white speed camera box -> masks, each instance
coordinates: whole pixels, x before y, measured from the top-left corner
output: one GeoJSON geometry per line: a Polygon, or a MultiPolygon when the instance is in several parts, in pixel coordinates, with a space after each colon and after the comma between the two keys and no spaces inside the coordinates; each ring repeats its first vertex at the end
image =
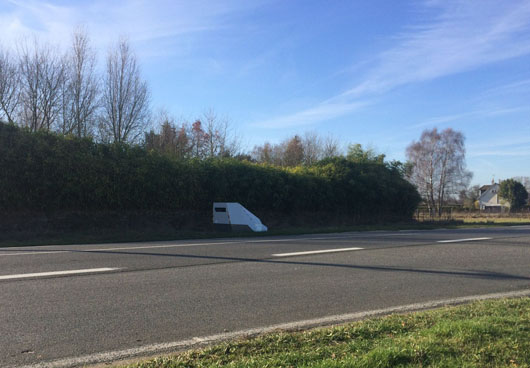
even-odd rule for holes
{"type": "Polygon", "coordinates": [[[269,229],[261,223],[260,219],[249,211],[239,203],[235,202],[213,202],[213,222],[215,227],[220,230],[245,231],[263,232],[269,229]]]}

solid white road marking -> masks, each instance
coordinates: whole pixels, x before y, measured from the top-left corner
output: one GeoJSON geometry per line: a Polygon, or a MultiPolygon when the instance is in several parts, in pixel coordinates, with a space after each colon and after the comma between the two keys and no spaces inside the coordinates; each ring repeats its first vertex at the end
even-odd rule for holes
{"type": "MultiPolygon", "coordinates": [[[[22,252],[12,253],[0,254],[0,257],[5,256],[11,256],[28,255],[32,255],[49,254],[68,253],[71,251],[37,251],[35,252],[22,252]]],[[[1,248],[0,250],[1,252],[1,248]]]]}
{"type": "Polygon", "coordinates": [[[27,278],[42,277],[53,276],[66,275],[81,274],[90,273],[107,272],[111,271],[120,270],[120,268],[94,268],[92,269],[82,269],[76,270],[58,271],[35,273],[31,273],[10,275],[6,275],[0,276],[0,280],[17,279],[27,278]]]}
{"type": "Polygon", "coordinates": [[[421,303],[417,303],[361,312],[328,316],[314,319],[297,321],[293,322],[249,329],[200,337],[196,337],[185,340],[148,345],[135,348],[106,352],[39,363],[23,366],[19,368],[62,368],[104,363],[137,357],[187,350],[192,348],[231,340],[255,336],[282,330],[290,331],[339,324],[371,317],[399,313],[404,313],[421,310],[437,308],[450,305],[456,305],[481,300],[504,298],[513,298],[530,296],[530,289],[519,291],[468,296],[437,300],[421,303]]]}
{"type": "Polygon", "coordinates": [[[349,248],[328,249],[324,250],[306,251],[298,252],[286,253],[272,254],[272,256],[277,257],[284,257],[302,255],[306,255],[319,254],[326,253],[343,252],[348,251],[361,250],[365,248],[354,247],[349,248]]]}
{"type": "Polygon", "coordinates": [[[473,241],[488,240],[493,239],[490,237],[484,237],[480,238],[472,238],[460,239],[444,240],[436,241],[439,243],[449,243],[464,242],[473,241]]]}
{"type": "Polygon", "coordinates": [[[126,250],[147,249],[165,248],[188,247],[203,245],[219,245],[232,244],[236,242],[213,242],[211,243],[197,243],[181,244],[159,245],[148,246],[128,247],[105,248],[89,249],[85,249],[77,251],[79,252],[87,252],[85,253],[103,251],[126,250]]]}
{"type": "MultiPolygon", "coordinates": [[[[213,243],[201,243],[181,244],[159,245],[129,247],[100,248],[92,249],[67,250],[47,251],[24,252],[10,253],[0,253],[0,256],[1,257],[6,256],[29,255],[51,254],[68,253],[85,253],[105,251],[125,250],[146,249],[166,248],[183,247],[191,247],[201,245],[228,244],[232,244],[235,242],[215,242],[213,243]]],[[[2,252],[2,250],[0,247],[0,252],[2,252]]]]}

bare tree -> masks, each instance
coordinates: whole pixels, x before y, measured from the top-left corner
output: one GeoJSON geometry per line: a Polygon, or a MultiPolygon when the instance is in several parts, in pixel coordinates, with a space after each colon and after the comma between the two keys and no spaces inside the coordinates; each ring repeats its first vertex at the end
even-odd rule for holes
{"type": "Polygon", "coordinates": [[[175,142],[175,156],[180,159],[185,159],[189,157],[192,149],[190,141],[189,129],[185,123],[182,123],[178,129],[177,127],[175,142]]]}
{"type": "Polygon", "coordinates": [[[204,115],[203,122],[204,120],[205,138],[205,146],[208,157],[215,157],[221,154],[224,149],[226,139],[227,123],[226,121],[220,121],[216,113],[211,109],[203,114],[204,115]]]}
{"type": "Polygon", "coordinates": [[[326,137],[323,141],[322,152],[322,159],[336,157],[340,155],[340,149],[338,140],[331,136],[331,135],[326,137]]]}
{"type": "Polygon", "coordinates": [[[449,128],[439,133],[435,127],[432,131],[425,130],[418,142],[413,142],[407,147],[406,154],[408,159],[413,165],[411,176],[411,181],[415,184],[427,205],[432,216],[436,215],[441,216],[443,206],[449,198],[468,186],[472,176],[470,172],[465,169],[465,150],[463,134],[449,128]]]}
{"type": "Polygon", "coordinates": [[[321,159],[323,155],[323,149],[322,140],[320,136],[315,132],[306,132],[302,140],[303,152],[304,156],[303,163],[306,165],[312,165],[321,159]]]}
{"type": "MultiPolygon", "coordinates": [[[[39,56],[37,52],[32,53],[26,41],[19,51],[19,72],[21,83],[21,97],[22,101],[21,124],[25,125],[32,131],[36,131],[42,128],[42,114],[40,110],[40,92],[39,92],[41,84],[43,84],[41,73],[39,56]]],[[[35,47],[37,46],[35,41],[34,43],[35,47]]]]}
{"type": "Polygon", "coordinates": [[[65,61],[63,56],[55,49],[48,45],[40,46],[35,39],[32,46],[26,42],[21,45],[19,51],[19,71],[21,80],[22,118],[22,124],[27,126],[33,131],[42,130],[50,130],[56,121],[61,111],[60,105],[61,99],[61,86],[63,85],[65,76],[65,61]]]}
{"type": "Polygon", "coordinates": [[[260,163],[272,164],[273,162],[273,147],[269,142],[265,142],[262,146],[257,146],[259,145],[254,146],[253,150],[251,154],[252,159],[260,163]]]}
{"type": "Polygon", "coordinates": [[[106,64],[106,72],[103,83],[102,100],[103,113],[100,118],[100,136],[103,140],[108,139],[114,142],[136,142],[143,133],[149,118],[149,94],[147,84],[141,77],[140,68],[127,40],[123,39],[118,42],[117,46],[109,51],[106,64]]]}
{"type": "Polygon", "coordinates": [[[285,153],[287,145],[288,140],[284,140],[284,141],[278,144],[272,144],[266,141],[262,146],[256,145],[254,148],[251,155],[252,159],[253,159],[260,163],[264,163],[273,165],[278,166],[285,166],[285,153]]]}
{"type": "Polygon", "coordinates": [[[278,144],[275,144],[272,148],[272,153],[271,151],[272,161],[273,165],[280,166],[287,166],[286,159],[286,152],[288,144],[289,139],[287,139],[282,142],[278,144]]]}
{"type": "Polygon", "coordinates": [[[66,77],[63,84],[61,96],[62,104],[62,114],[61,131],[65,134],[73,134],[79,137],[91,136],[95,127],[96,115],[98,104],[98,80],[95,69],[96,67],[96,53],[91,49],[88,36],[85,30],[80,28],[75,30],[72,36],[72,43],[67,58],[67,66],[66,77]]]}
{"type": "MultiPolygon", "coordinates": [[[[63,80],[59,88],[59,98],[60,112],[57,120],[56,127],[57,131],[64,135],[71,134],[73,133],[74,129],[72,114],[72,95],[70,87],[70,82],[67,75],[63,80]]],[[[68,69],[68,66],[65,67],[68,69]]]]}
{"type": "Polygon", "coordinates": [[[190,142],[191,152],[192,157],[202,159],[208,157],[209,153],[207,144],[208,138],[208,134],[204,131],[202,123],[200,120],[196,120],[192,125],[190,133],[190,138],[191,138],[190,142]]]}
{"type": "Polygon", "coordinates": [[[205,144],[208,157],[234,157],[240,150],[240,141],[232,128],[228,119],[219,117],[217,113],[212,109],[210,109],[203,114],[202,122],[203,122],[205,133],[205,144]]]}
{"type": "Polygon", "coordinates": [[[6,51],[0,50],[0,118],[3,114],[8,123],[14,123],[20,100],[20,79],[16,64],[11,58],[10,54],[6,51]]]}

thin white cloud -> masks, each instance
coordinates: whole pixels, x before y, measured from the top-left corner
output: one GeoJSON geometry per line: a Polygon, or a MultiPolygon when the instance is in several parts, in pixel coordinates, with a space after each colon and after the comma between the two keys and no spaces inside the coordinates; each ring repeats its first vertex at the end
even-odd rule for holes
{"type": "MultiPolygon", "coordinates": [[[[330,101],[341,101],[339,105],[354,103],[355,100],[384,93],[403,85],[427,81],[446,76],[479,68],[486,65],[524,55],[530,54],[530,0],[511,2],[500,2],[496,0],[472,1],[464,0],[454,1],[426,1],[423,6],[430,12],[438,11],[438,16],[431,22],[413,26],[396,37],[396,46],[382,52],[377,59],[376,65],[361,82],[344,92],[322,103],[325,106],[330,101]]],[[[286,121],[290,117],[298,118],[302,112],[270,120],[271,122],[286,121]]],[[[349,113],[349,110],[335,111],[334,116],[349,113]]],[[[309,110],[319,109],[319,105],[309,110]]],[[[322,115],[323,120],[329,118],[322,115]]]]}
{"type": "Polygon", "coordinates": [[[530,138],[528,137],[526,132],[521,132],[522,134],[517,137],[497,137],[493,140],[482,143],[477,143],[468,145],[468,149],[477,151],[494,148],[498,149],[503,148],[525,148],[530,146],[530,138]]]}
{"type": "Polygon", "coordinates": [[[476,115],[479,113],[475,111],[474,112],[470,112],[458,114],[448,115],[431,118],[424,122],[411,126],[410,128],[416,129],[416,128],[420,127],[433,125],[446,123],[476,115]]]}
{"type": "Polygon", "coordinates": [[[1,10],[0,21],[0,25],[8,24],[9,32],[0,34],[0,41],[5,45],[13,47],[23,38],[31,38],[36,37],[41,40],[54,43],[63,44],[69,40],[74,27],[78,22],[75,9],[64,6],[57,6],[51,3],[46,2],[9,0],[7,4],[1,10]]]}
{"type": "Polygon", "coordinates": [[[253,123],[251,125],[256,127],[269,128],[284,128],[291,127],[312,125],[318,122],[324,121],[348,114],[359,109],[369,103],[362,101],[356,101],[349,103],[323,103],[311,108],[288,115],[253,123]]]}
{"type": "Polygon", "coordinates": [[[502,85],[486,90],[479,96],[483,99],[488,98],[495,96],[495,97],[503,95],[520,94],[530,94],[530,78],[521,80],[502,85]]]}
{"type": "Polygon", "coordinates": [[[500,156],[505,157],[525,157],[530,156],[530,150],[527,148],[522,148],[520,149],[506,149],[500,150],[474,151],[468,153],[468,157],[483,157],[487,156],[500,157],[500,156]]]}
{"type": "Polygon", "coordinates": [[[489,64],[530,53],[530,1],[509,2],[460,0],[440,3],[440,15],[434,22],[415,27],[397,38],[398,42],[396,46],[382,53],[378,65],[363,82],[343,94],[352,96],[363,95],[367,93],[380,93],[404,84],[426,81],[445,76],[470,70],[489,64]]]}
{"type": "MultiPolygon", "coordinates": [[[[157,49],[161,46],[157,42],[173,38],[177,41],[187,35],[210,31],[231,26],[230,16],[261,6],[261,1],[228,0],[211,2],[205,0],[185,1],[157,0],[129,0],[115,1],[99,0],[82,2],[57,4],[51,1],[28,0],[30,1],[8,0],[7,4],[0,6],[0,26],[9,31],[0,33],[0,42],[12,46],[22,37],[35,36],[46,41],[62,44],[69,42],[72,30],[79,24],[86,26],[89,30],[94,43],[98,48],[105,48],[121,35],[127,35],[132,42],[143,44],[145,48],[157,49]]],[[[167,51],[173,51],[168,46],[167,51]]]]}
{"type": "Polygon", "coordinates": [[[503,115],[525,111],[530,110],[530,106],[520,106],[520,107],[479,110],[478,110],[457,114],[434,117],[426,120],[426,121],[413,125],[409,128],[414,129],[421,127],[437,125],[460,120],[467,118],[485,117],[489,117],[503,115]]]}
{"type": "Polygon", "coordinates": [[[530,156],[530,139],[526,133],[521,131],[521,135],[517,136],[494,137],[494,139],[490,139],[482,142],[468,145],[468,156],[472,158],[477,157],[525,157],[530,156]]]}

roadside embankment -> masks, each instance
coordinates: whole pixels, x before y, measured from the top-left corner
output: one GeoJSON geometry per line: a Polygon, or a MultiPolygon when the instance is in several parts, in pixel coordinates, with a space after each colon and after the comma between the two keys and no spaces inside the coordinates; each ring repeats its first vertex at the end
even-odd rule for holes
{"type": "Polygon", "coordinates": [[[486,367],[528,367],[530,363],[530,297],[517,299],[488,300],[455,307],[447,307],[435,310],[388,316],[361,321],[330,328],[322,328],[301,332],[279,332],[239,341],[224,343],[201,350],[195,350],[138,363],[127,366],[137,368],[216,367],[222,366],[239,367],[298,367],[302,366],[329,367],[486,367]]]}

